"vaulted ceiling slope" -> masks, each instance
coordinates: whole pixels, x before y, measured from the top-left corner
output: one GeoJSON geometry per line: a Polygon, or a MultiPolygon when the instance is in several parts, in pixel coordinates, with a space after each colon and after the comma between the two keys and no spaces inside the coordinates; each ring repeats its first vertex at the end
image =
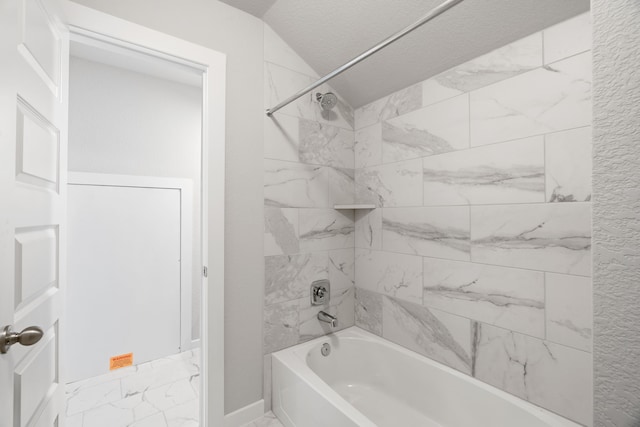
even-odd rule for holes
{"type": "MultiPolygon", "coordinates": [[[[390,93],[415,83],[549,26],[589,10],[589,0],[466,0],[444,14],[332,80],[329,84],[355,109],[390,93]]],[[[326,74],[421,17],[444,0],[221,0],[262,18],[320,75],[326,74]]]]}

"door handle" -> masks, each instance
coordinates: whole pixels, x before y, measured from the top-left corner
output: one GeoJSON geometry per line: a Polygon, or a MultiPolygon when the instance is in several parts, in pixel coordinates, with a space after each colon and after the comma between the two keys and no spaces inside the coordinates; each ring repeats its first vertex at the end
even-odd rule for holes
{"type": "Polygon", "coordinates": [[[36,326],[27,327],[19,333],[11,331],[11,326],[6,326],[0,334],[0,353],[3,354],[7,353],[11,346],[17,343],[26,346],[30,346],[35,344],[40,341],[44,333],[42,329],[36,326]]]}

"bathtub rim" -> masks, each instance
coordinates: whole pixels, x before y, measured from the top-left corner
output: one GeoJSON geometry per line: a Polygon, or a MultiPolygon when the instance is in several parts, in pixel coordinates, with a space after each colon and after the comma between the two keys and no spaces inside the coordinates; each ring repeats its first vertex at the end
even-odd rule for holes
{"type": "MultiPolygon", "coordinates": [[[[525,411],[531,413],[542,421],[548,423],[550,427],[582,427],[582,425],[553,412],[459,371],[356,326],[351,327],[319,337],[303,343],[272,353],[272,365],[275,359],[295,373],[299,379],[334,405],[348,417],[361,426],[376,426],[368,417],[352,405],[310,368],[307,362],[307,356],[311,350],[325,342],[332,344],[332,340],[364,341],[382,345],[441,371],[467,382],[485,392],[491,393],[525,411]]],[[[272,381],[272,393],[275,392],[272,381]]]]}

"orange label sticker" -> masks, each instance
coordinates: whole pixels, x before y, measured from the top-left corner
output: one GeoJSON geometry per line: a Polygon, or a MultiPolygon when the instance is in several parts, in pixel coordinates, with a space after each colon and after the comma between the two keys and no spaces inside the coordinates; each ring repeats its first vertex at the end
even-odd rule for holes
{"type": "Polygon", "coordinates": [[[110,370],[114,370],[126,367],[133,365],[133,353],[126,354],[115,356],[110,358],[110,370]]]}

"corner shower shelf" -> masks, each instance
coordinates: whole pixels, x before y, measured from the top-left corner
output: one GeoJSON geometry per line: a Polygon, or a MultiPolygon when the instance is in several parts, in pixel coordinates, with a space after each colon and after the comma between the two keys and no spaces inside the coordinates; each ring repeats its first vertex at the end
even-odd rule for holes
{"type": "Polygon", "coordinates": [[[374,209],[377,207],[373,204],[348,204],[340,205],[336,204],[338,205],[334,205],[334,209],[339,210],[360,209],[374,209]]]}

